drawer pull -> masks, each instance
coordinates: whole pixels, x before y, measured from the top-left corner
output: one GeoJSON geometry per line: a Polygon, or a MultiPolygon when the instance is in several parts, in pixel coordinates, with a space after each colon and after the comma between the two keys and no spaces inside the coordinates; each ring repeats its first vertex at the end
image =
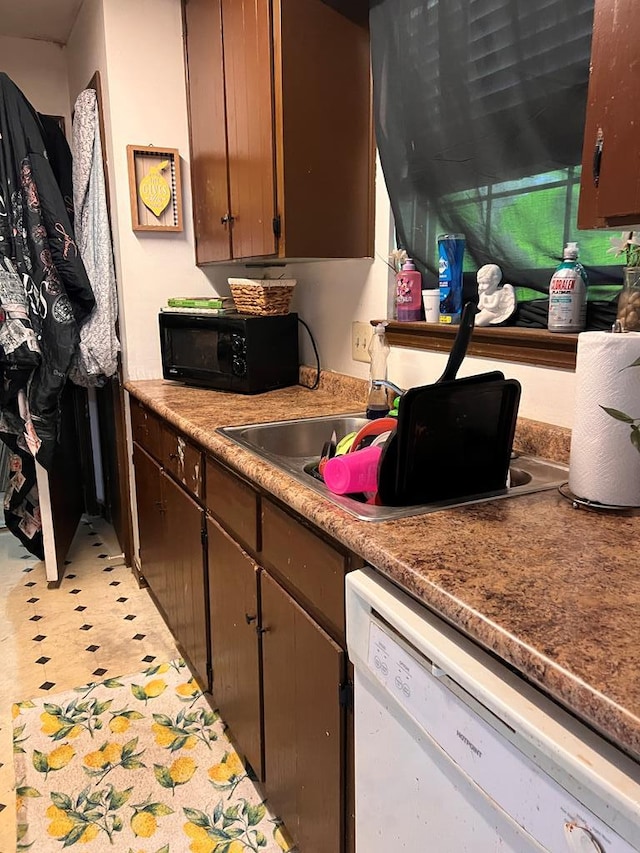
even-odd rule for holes
{"type": "Polygon", "coordinates": [[[269,632],[271,630],[267,627],[257,627],[256,630],[257,634],[260,636],[264,634],[269,632]]]}
{"type": "Polygon", "coordinates": [[[249,625],[254,622],[256,621],[257,617],[258,616],[254,615],[245,614],[245,619],[247,624],[249,625]]]}
{"type": "Polygon", "coordinates": [[[169,453],[169,459],[173,460],[177,460],[178,458],[178,454],[176,453],[169,453]]]}

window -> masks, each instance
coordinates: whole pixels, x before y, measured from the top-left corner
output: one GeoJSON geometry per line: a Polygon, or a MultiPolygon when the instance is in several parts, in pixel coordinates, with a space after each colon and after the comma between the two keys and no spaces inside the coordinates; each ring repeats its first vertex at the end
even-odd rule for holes
{"type": "MultiPolygon", "coordinates": [[[[520,300],[542,299],[566,241],[577,240],[599,308],[590,315],[590,326],[608,328],[621,280],[620,266],[612,266],[607,232],[578,232],[576,222],[594,0],[376,0],[370,12],[376,136],[400,244],[415,258],[427,282],[437,281],[437,234],[447,230],[466,234],[465,289],[475,292],[475,272],[483,263],[498,263],[506,280],[518,287],[520,300]]],[[[531,324],[524,318],[517,315],[518,324],[531,324]]]]}

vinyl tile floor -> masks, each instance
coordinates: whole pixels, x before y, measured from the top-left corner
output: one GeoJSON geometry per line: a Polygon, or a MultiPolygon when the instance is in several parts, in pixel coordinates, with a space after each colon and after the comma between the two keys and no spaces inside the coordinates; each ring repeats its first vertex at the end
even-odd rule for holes
{"type": "Polygon", "coordinates": [[[172,637],[146,590],[139,588],[130,569],[125,565],[112,529],[102,518],[92,518],[81,521],[65,565],[65,575],[58,589],[48,589],[44,564],[31,555],[8,530],[0,530],[0,853],[15,853],[15,806],[11,708],[13,703],[49,693],[58,693],[95,680],[136,673],[154,662],[169,661],[179,656],[172,637]]]}

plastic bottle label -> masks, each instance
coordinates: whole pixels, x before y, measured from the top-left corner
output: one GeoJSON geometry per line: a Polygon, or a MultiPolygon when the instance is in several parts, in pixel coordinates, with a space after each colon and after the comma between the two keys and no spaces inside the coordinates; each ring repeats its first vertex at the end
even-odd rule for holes
{"type": "Polygon", "coordinates": [[[551,280],[549,288],[549,318],[548,325],[549,329],[560,329],[568,331],[580,331],[584,329],[586,316],[586,292],[584,282],[578,270],[574,267],[561,269],[554,274],[551,280]]]}

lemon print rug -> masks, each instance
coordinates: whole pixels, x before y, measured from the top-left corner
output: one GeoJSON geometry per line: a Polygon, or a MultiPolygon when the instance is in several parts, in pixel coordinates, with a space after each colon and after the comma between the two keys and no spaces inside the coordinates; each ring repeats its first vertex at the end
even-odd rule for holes
{"type": "Polygon", "coordinates": [[[224,721],[209,706],[182,659],[149,668],[137,675],[88,684],[68,693],[17,703],[13,706],[17,812],[17,850],[50,853],[73,847],[91,853],[272,853],[292,850],[282,824],[270,812],[225,733],[224,721]]]}

